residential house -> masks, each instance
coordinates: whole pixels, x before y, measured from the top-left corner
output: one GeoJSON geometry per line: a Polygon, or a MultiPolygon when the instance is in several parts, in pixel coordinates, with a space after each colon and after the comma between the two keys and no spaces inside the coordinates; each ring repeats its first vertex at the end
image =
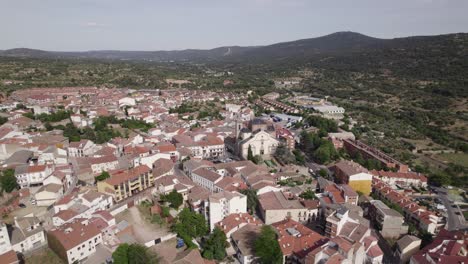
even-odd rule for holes
{"type": "Polygon", "coordinates": [[[99,229],[94,223],[89,223],[88,220],[78,220],[53,229],[48,232],[48,241],[54,241],[54,243],[50,243],[50,248],[63,260],[70,264],[77,262],[81,262],[96,252],[96,247],[103,242],[101,231],[99,229]]]}
{"type": "Polygon", "coordinates": [[[211,192],[215,192],[215,184],[222,180],[223,177],[214,171],[207,168],[202,167],[195,170],[191,173],[191,178],[193,182],[207,189],[211,192]]]}
{"type": "Polygon", "coordinates": [[[12,228],[10,242],[11,240],[12,249],[16,251],[24,254],[30,252],[47,245],[47,241],[45,236],[44,229],[41,224],[41,223],[37,217],[32,216],[28,217],[15,218],[14,222],[14,226],[12,228]]]}
{"type": "Polygon", "coordinates": [[[82,219],[90,219],[94,213],[105,210],[109,209],[113,205],[113,201],[111,196],[91,190],[87,190],[83,192],[73,192],[65,196],[54,204],[54,213],[52,220],[54,226],[60,226],[66,223],[72,222],[75,219],[81,218],[82,219]]]}
{"type": "Polygon", "coordinates": [[[43,181],[54,171],[54,165],[31,165],[23,165],[16,167],[15,172],[15,176],[20,187],[23,188],[34,186],[39,186],[43,185],[43,181]]]}
{"type": "Polygon", "coordinates": [[[373,177],[378,177],[381,181],[386,183],[392,186],[409,187],[413,186],[427,188],[427,177],[419,173],[409,172],[399,172],[385,171],[383,170],[379,171],[373,170],[369,173],[375,176],[373,177]]]}
{"type": "Polygon", "coordinates": [[[285,263],[304,263],[305,258],[309,252],[310,252],[326,243],[328,239],[315,232],[298,222],[289,218],[282,221],[272,224],[272,226],[276,231],[278,235],[278,239],[277,239],[281,249],[285,263]]]}
{"type": "Polygon", "coordinates": [[[409,262],[410,258],[420,250],[421,243],[421,239],[417,237],[410,235],[405,235],[396,242],[395,256],[399,258],[400,262],[400,263],[405,264],[409,262]]]}
{"type": "Polygon", "coordinates": [[[247,224],[231,234],[231,242],[235,251],[235,255],[241,264],[248,264],[253,263],[258,258],[255,253],[255,246],[254,246],[256,239],[260,236],[261,230],[261,225],[247,224]]]}
{"type": "Polygon", "coordinates": [[[301,202],[297,200],[290,200],[281,192],[269,192],[258,196],[260,212],[265,224],[270,224],[278,222],[288,218],[292,218],[291,219],[301,223],[305,223],[309,221],[312,217],[312,213],[301,202]]]}
{"type": "Polygon", "coordinates": [[[9,238],[9,234],[7,226],[1,219],[0,221],[0,254],[3,254],[11,250],[12,248],[11,243],[9,238]]]}
{"type": "Polygon", "coordinates": [[[93,155],[94,152],[97,151],[97,146],[91,140],[83,139],[78,142],[70,142],[68,148],[68,156],[71,157],[87,157],[93,155]]]}
{"type": "Polygon", "coordinates": [[[461,230],[449,231],[442,229],[429,245],[426,246],[413,255],[412,255],[409,264],[422,264],[445,263],[458,263],[456,264],[466,263],[468,258],[468,236],[466,232],[461,230]]]}
{"type": "Polygon", "coordinates": [[[39,206],[49,206],[53,204],[64,195],[64,189],[63,185],[54,183],[48,183],[50,184],[43,185],[34,195],[34,197],[36,201],[36,205],[39,206]]]}
{"type": "Polygon", "coordinates": [[[247,213],[235,213],[227,216],[221,221],[217,223],[216,222],[216,227],[220,228],[226,235],[227,238],[231,237],[232,234],[241,228],[249,224],[255,225],[259,225],[259,226],[263,225],[263,222],[251,215],[247,213]]]}

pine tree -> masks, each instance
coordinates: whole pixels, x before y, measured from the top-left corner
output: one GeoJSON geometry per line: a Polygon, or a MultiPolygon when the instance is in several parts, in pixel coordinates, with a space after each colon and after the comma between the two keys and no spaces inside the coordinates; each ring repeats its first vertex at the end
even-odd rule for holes
{"type": "Polygon", "coordinates": [[[251,145],[249,145],[248,150],[248,152],[247,159],[253,162],[254,162],[254,158],[252,150],[251,145]]]}

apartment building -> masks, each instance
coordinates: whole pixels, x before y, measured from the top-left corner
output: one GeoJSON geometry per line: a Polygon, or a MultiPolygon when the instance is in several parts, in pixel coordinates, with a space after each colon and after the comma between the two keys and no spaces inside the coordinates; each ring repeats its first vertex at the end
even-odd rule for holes
{"type": "Polygon", "coordinates": [[[408,225],[406,225],[404,221],[404,217],[399,213],[393,209],[391,209],[380,200],[371,200],[370,202],[371,206],[369,208],[369,215],[372,220],[376,225],[381,234],[385,238],[398,238],[402,235],[408,233],[408,225]]]}
{"type": "Polygon", "coordinates": [[[369,195],[371,191],[372,187],[372,179],[373,177],[366,168],[363,167],[359,164],[352,161],[345,160],[341,160],[331,167],[335,174],[335,178],[339,183],[348,184],[351,188],[357,192],[360,192],[364,194],[369,195]]]}
{"type": "Polygon", "coordinates": [[[210,230],[212,230],[215,228],[215,224],[221,221],[226,217],[232,214],[247,213],[247,196],[237,192],[228,192],[224,191],[219,193],[211,194],[208,199],[208,208],[209,212],[207,213],[210,230]]]}
{"type": "Polygon", "coordinates": [[[147,189],[154,186],[154,178],[151,169],[145,165],[141,165],[127,170],[122,170],[110,171],[111,177],[103,181],[97,183],[98,192],[104,193],[109,195],[113,198],[116,203],[128,197],[130,197],[147,189]]]}
{"type": "Polygon", "coordinates": [[[360,241],[366,236],[370,235],[370,225],[369,221],[362,216],[362,211],[356,206],[352,211],[344,206],[340,206],[336,211],[326,218],[325,233],[326,236],[332,238],[340,235],[342,236],[346,236],[353,239],[353,240],[360,241]]]}

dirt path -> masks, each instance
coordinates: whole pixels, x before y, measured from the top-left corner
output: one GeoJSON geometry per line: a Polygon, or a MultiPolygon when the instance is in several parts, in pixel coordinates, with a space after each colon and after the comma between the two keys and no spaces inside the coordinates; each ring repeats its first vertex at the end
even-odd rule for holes
{"type": "Polygon", "coordinates": [[[146,220],[142,218],[137,206],[135,206],[128,209],[129,213],[125,218],[129,223],[133,225],[134,232],[137,239],[142,242],[147,242],[165,235],[169,233],[166,227],[160,227],[147,222],[146,220]]]}

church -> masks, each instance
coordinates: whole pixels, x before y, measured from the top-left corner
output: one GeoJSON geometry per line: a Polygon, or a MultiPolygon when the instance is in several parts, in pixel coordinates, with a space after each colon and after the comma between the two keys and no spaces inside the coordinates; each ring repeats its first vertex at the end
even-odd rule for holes
{"type": "Polygon", "coordinates": [[[243,127],[243,123],[236,122],[236,126],[235,133],[236,137],[234,145],[235,147],[235,151],[238,155],[244,159],[247,159],[249,146],[251,148],[253,156],[259,155],[265,159],[269,159],[271,155],[275,153],[276,148],[280,143],[275,137],[275,130],[273,126],[268,124],[265,120],[259,118],[255,118],[249,122],[248,127],[243,127]]]}

